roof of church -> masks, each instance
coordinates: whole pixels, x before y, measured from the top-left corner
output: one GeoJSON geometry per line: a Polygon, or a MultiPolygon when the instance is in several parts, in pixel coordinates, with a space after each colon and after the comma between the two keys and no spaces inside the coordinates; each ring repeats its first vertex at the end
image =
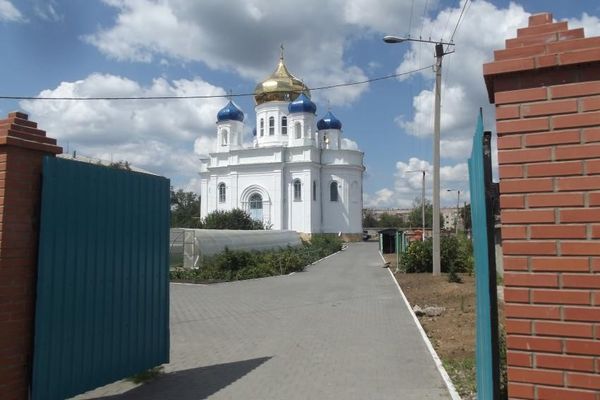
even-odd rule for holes
{"type": "Polygon", "coordinates": [[[235,120],[238,121],[243,122],[244,118],[244,113],[230,100],[227,105],[218,112],[217,117],[217,121],[235,120]]]}
{"type": "Polygon", "coordinates": [[[284,62],[283,53],[283,46],[280,59],[276,69],[271,75],[261,82],[257,84],[254,94],[255,100],[257,105],[271,101],[294,101],[302,92],[310,97],[310,92],[308,88],[302,81],[291,74],[288,70],[284,62]]]}
{"type": "Polygon", "coordinates": [[[289,103],[288,108],[289,113],[310,113],[315,114],[317,108],[315,103],[307,96],[302,92],[295,100],[289,103]]]}
{"type": "Polygon", "coordinates": [[[321,119],[317,122],[317,126],[318,130],[334,129],[338,129],[338,130],[342,129],[342,124],[340,120],[331,113],[331,111],[328,111],[326,115],[321,119]]]}

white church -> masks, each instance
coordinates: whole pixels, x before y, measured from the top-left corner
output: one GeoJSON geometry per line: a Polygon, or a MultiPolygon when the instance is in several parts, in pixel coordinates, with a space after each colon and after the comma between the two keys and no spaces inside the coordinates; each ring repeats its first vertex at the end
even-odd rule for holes
{"type": "Polygon", "coordinates": [[[355,150],[342,149],[342,123],[329,111],[317,122],[315,103],[311,101],[309,89],[286,69],[282,54],[278,66],[272,75],[257,85],[254,94],[255,99],[256,125],[252,146],[243,147],[244,113],[231,101],[217,113],[217,150],[201,161],[200,171],[201,183],[201,217],[217,210],[242,209],[274,230],[294,230],[307,235],[318,233],[340,233],[351,239],[357,239],[362,232],[363,152],[355,150]]]}

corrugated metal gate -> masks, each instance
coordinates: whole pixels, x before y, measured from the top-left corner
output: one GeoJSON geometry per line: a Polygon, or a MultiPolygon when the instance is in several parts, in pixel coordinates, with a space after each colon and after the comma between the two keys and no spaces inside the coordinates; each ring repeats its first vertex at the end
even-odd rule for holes
{"type": "Polygon", "coordinates": [[[169,358],[169,285],[168,280],[169,202],[169,180],[165,178],[63,159],[46,157],[44,161],[39,247],[32,389],[32,399],[64,399],[167,362],[169,358]]]}
{"type": "Polygon", "coordinates": [[[498,398],[499,392],[499,372],[498,331],[496,280],[494,248],[494,221],[492,201],[491,144],[491,132],[484,132],[482,115],[480,113],[474,138],[471,157],[468,162],[471,200],[472,231],[474,248],[476,281],[476,355],[477,395],[479,400],[493,400],[498,398]]]}

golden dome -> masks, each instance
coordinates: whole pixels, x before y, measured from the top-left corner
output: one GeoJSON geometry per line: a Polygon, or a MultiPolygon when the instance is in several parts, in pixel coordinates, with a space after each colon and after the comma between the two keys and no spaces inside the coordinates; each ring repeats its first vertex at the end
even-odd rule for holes
{"type": "Polygon", "coordinates": [[[294,101],[301,93],[305,93],[310,98],[310,90],[304,85],[302,81],[292,75],[288,70],[284,63],[283,54],[283,47],[281,56],[276,70],[267,78],[256,86],[254,94],[256,105],[271,101],[294,101]]]}

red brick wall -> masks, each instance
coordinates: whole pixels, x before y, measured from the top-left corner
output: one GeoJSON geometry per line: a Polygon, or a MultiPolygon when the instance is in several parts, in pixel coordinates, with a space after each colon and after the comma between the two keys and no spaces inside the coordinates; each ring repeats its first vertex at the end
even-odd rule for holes
{"type": "Polygon", "coordinates": [[[552,14],[538,14],[529,18],[529,26],[518,30],[517,38],[506,40],[506,49],[494,51],[494,61],[484,65],[484,74],[490,98],[496,105],[502,231],[505,277],[505,326],[507,334],[509,397],[516,399],[559,399],[600,400],[600,92],[600,37],[586,38],[582,29],[569,29],[566,22],[552,22],[552,14]]]}
{"type": "Polygon", "coordinates": [[[37,264],[37,244],[42,156],[63,152],[54,139],[47,138],[44,131],[37,129],[37,124],[28,120],[28,115],[20,113],[10,113],[8,118],[0,121],[0,400],[27,399],[31,368],[35,290],[35,275],[37,264]]]}

